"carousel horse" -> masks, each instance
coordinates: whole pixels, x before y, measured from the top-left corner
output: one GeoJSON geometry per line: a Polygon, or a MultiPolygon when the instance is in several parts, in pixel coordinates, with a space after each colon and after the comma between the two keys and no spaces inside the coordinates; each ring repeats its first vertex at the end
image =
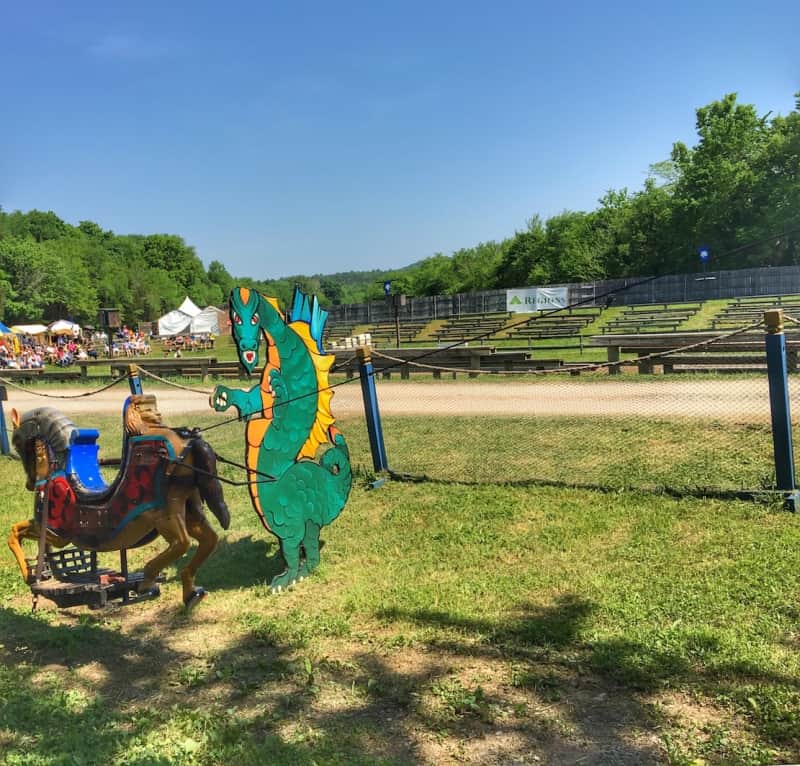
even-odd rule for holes
{"type": "Polygon", "coordinates": [[[21,540],[40,538],[42,517],[46,518],[46,544],[60,549],[70,543],[83,550],[112,551],[138,547],[161,535],[169,546],[145,564],[139,593],[157,594],[156,580],[163,569],[188,551],[191,537],[198,542],[196,553],[181,572],[184,605],[191,608],[207,594],[205,590],[194,585],[197,570],[215,549],[219,538],[202,511],[202,501],[206,502],[224,530],[229,527],[230,518],[216,470],[216,458],[212,449],[196,432],[164,426],[153,395],[132,395],[126,402],[123,414],[125,432],[120,472],[109,486],[100,474],[97,456],[97,430],[79,428],[60,412],[45,406],[21,415],[12,409],[13,443],[22,460],[27,479],[26,488],[36,492],[35,518],[15,524],[7,541],[27,582],[32,582],[34,575],[23,554],[21,540]]]}

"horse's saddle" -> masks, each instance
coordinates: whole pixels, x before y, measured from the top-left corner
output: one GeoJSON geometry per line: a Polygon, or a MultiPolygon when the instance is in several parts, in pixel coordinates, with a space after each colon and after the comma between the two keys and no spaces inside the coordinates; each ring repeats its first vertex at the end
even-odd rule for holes
{"type": "Polygon", "coordinates": [[[64,470],[55,472],[48,481],[40,482],[39,489],[47,489],[36,515],[40,518],[45,496],[47,499],[47,525],[54,533],[83,547],[96,548],[119,533],[124,526],[147,510],[164,505],[168,481],[166,471],[167,461],[175,459],[173,448],[164,436],[132,436],[125,441],[120,471],[111,484],[106,484],[100,472],[97,439],[99,434],[95,429],[76,429],[70,435],[70,445],[64,470]]]}

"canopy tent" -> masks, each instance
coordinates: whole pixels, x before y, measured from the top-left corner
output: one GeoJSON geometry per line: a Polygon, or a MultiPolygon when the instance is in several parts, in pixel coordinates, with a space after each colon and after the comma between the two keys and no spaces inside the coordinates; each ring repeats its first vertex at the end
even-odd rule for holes
{"type": "Polygon", "coordinates": [[[54,335],[68,335],[74,337],[78,337],[82,331],[80,325],[67,320],[57,320],[49,325],[49,332],[54,335]]]}
{"type": "Polygon", "coordinates": [[[159,336],[171,336],[190,332],[190,328],[192,317],[179,310],[173,310],[158,319],[158,332],[159,336]]]}
{"type": "Polygon", "coordinates": [[[26,324],[22,325],[15,325],[11,327],[11,331],[16,334],[36,336],[46,334],[48,331],[48,327],[41,324],[26,324]]]}
{"type": "Polygon", "coordinates": [[[191,317],[194,317],[200,314],[202,310],[192,302],[190,298],[186,296],[182,304],[178,308],[177,310],[191,317]]]}
{"type": "Polygon", "coordinates": [[[219,333],[218,311],[213,305],[200,310],[187,295],[178,309],[173,310],[158,319],[158,336],[172,336],[180,334],[198,334],[219,333]]]}
{"type": "Polygon", "coordinates": [[[190,327],[190,332],[197,335],[204,334],[212,334],[219,335],[220,330],[219,323],[219,313],[217,308],[213,306],[208,306],[191,320],[190,327]]]}
{"type": "Polygon", "coordinates": [[[4,323],[0,322],[0,335],[4,335],[13,334],[12,330],[7,326],[4,323]]]}

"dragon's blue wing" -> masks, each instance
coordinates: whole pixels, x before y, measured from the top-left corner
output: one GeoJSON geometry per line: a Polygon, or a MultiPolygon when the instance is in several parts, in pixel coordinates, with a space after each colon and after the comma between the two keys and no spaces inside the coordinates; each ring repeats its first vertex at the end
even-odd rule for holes
{"type": "Polygon", "coordinates": [[[289,322],[304,321],[309,325],[310,335],[315,340],[318,349],[322,354],[322,337],[328,313],[320,307],[318,300],[315,295],[310,297],[297,287],[295,287],[292,306],[289,316],[289,322]]]}

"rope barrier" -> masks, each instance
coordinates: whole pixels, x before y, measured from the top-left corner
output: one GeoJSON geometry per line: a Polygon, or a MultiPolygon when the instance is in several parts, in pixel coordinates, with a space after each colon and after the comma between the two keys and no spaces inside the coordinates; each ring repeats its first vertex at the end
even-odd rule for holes
{"type": "Polygon", "coordinates": [[[126,380],[129,376],[125,375],[120,377],[106,385],[94,390],[77,394],[64,395],[40,392],[31,387],[20,385],[0,376],[0,383],[4,384],[40,397],[62,399],[73,399],[92,396],[101,393],[126,380]]]}
{"type": "Polygon", "coordinates": [[[152,379],[178,389],[207,396],[210,396],[213,392],[213,390],[202,390],[176,383],[149,371],[146,368],[138,367],[138,372],[152,379]]]}

